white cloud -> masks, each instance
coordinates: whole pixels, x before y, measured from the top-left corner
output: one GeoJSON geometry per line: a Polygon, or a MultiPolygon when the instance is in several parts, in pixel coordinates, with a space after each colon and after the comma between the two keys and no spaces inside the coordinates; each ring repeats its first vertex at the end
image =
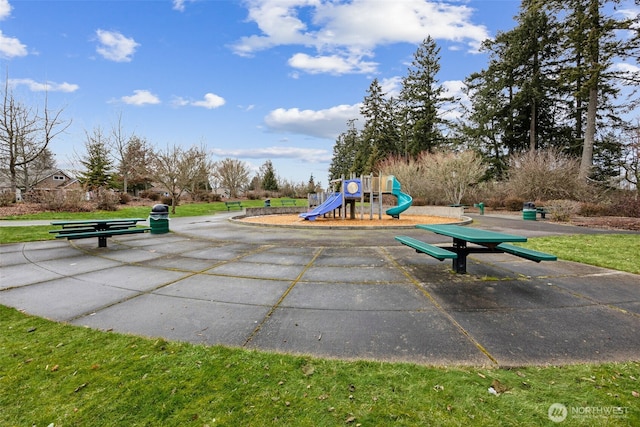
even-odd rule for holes
{"type": "Polygon", "coordinates": [[[616,71],[620,71],[626,73],[631,74],[640,72],[640,67],[637,65],[631,64],[624,62],[620,62],[613,64],[612,68],[616,71]]]}
{"type": "Polygon", "coordinates": [[[134,90],[134,95],[128,96],[124,96],[120,99],[127,104],[140,106],[150,104],[158,104],[162,101],[154,94],[147,90],[134,90]]]}
{"type": "Polygon", "coordinates": [[[327,150],[295,147],[273,146],[274,147],[241,149],[211,149],[212,154],[221,157],[260,159],[296,159],[311,163],[318,163],[331,161],[332,155],[327,150]]]}
{"type": "Polygon", "coordinates": [[[376,71],[377,63],[363,61],[361,57],[357,56],[346,57],[338,55],[320,56],[312,57],[303,53],[297,53],[290,58],[288,62],[291,67],[303,70],[311,74],[324,73],[338,74],[353,73],[371,73],[376,71]]]}
{"type": "Polygon", "coordinates": [[[173,9],[176,10],[181,11],[181,12],[185,10],[185,0],[173,0],[173,9]]]}
{"type": "Polygon", "coordinates": [[[318,110],[301,110],[297,108],[293,108],[289,109],[279,108],[270,112],[265,118],[265,123],[269,129],[273,131],[294,133],[307,135],[319,138],[334,139],[340,134],[346,130],[346,124],[348,120],[360,117],[360,108],[361,104],[353,105],[340,105],[328,109],[318,110]]]}
{"type": "Polygon", "coordinates": [[[40,91],[55,92],[74,92],[79,89],[79,86],[75,84],[71,84],[66,82],[62,83],[46,82],[43,83],[37,82],[31,79],[9,79],[8,83],[12,86],[25,85],[32,91],[36,92],[40,91]]]}
{"type": "Polygon", "coordinates": [[[133,38],[128,38],[118,32],[103,30],[99,28],[96,32],[100,44],[95,50],[106,59],[118,62],[130,62],[134,53],[139,45],[133,38]]]}
{"type": "Polygon", "coordinates": [[[7,58],[26,56],[27,52],[26,45],[22,44],[17,38],[5,36],[0,29],[0,57],[7,58]]]}
{"type": "Polygon", "coordinates": [[[383,93],[385,93],[387,97],[392,97],[397,98],[400,94],[402,87],[402,76],[394,76],[394,77],[382,79],[379,83],[381,87],[383,93]]]}
{"type": "Polygon", "coordinates": [[[213,109],[218,108],[222,106],[226,103],[225,99],[215,94],[211,93],[204,94],[203,100],[197,101],[191,101],[182,97],[176,97],[172,100],[172,104],[176,107],[180,107],[191,106],[201,107],[209,109],[213,109]]]}
{"type": "Polygon", "coordinates": [[[8,0],[0,0],[0,20],[2,20],[10,16],[12,8],[12,6],[10,5],[8,0]]]}
{"type": "Polygon", "coordinates": [[[198,1],[199,0],[172,0],[173,5],[173,9],[182,12],[184,12],[186,8],[186,4],[198,1]]]}
{"type": "Polygon", "coordinates": [[[191,105],[195,106],[202,107],[209,109],[214,109],[223,106],[226,102],[224,98],[212,93],[208,93],[204,95],[204,100],[192,102],[191,105]]]}
{"type": "Polygon", "coordinates": [[[428,34],[437,40],[445,40],[465,46],[469,51],[477,51],[482,41],[489,37],[486,27],[471,23],[473,9],[463,4],[451,4],[427,0],[382,1],[378,0],[355,0],[348,2],[337,2],[314,0],[249,0],[249,20],[257,24],[262,34],[243,37],[233,47],[237,54],[246,56],[279,45],[296,45],[314,48],[318,52],[315,56],[302,53],[294,54],[289,61],[290,66],[314,73],[325,72],[336,74],[351,73],[368,73],[376,70],[377,63],[361,61],[363,57],[371,56],[377,46],[398,43],[420,43],[428,34]]]}

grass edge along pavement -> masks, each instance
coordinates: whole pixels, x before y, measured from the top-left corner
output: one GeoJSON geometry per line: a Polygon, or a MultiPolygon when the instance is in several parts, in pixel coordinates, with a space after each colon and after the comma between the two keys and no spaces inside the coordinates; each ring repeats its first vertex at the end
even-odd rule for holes
{"type": "Polygon", "coordinates": [[[471,367],[433,367],[404,363],[334,360],[214,346],[205,346],[132,336],[63,324],[23,314],[13,308],[0,307],[0,425],[100,425],[198,425],[243,425],[260,426],[270,424],[303,426],[370,425],[550,425],[549,408],[557,402],[566,406],[568,413],[563,425],[640,425],[640,362],[587,365],[533,367],[506,369],[471,367]]]}

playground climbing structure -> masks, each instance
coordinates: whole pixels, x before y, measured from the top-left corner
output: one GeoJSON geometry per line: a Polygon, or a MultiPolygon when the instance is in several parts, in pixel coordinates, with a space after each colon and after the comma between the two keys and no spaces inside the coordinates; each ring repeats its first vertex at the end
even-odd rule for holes
{"type": "Polygon", "coordinates": [[[369,219],[373,219],[375,208],[377,204],[378,219],[382,217],[382,194],[392,194],[396,199],[396,205],[386,210],[386,214],[398,219],[401,213],[407,210],[412,204],[412,197],[401,191],[401,184],[393,175],[379,176],[368,175],[357,178],[347,179],[343,178],[330,182],[338,187],[339,191],[328,194],[321,203],[311,203],[318,200],[317,195],[310,196],[310,206],[314,207],[308,212],[300,214],[302,218],[313,221],[318,217],[331,213],[335,216],[335,211],[339,210],[341,218],[346,219],[348,205],[351,219],[356,219],[356,202],[360,201],[360,219],[364,219],[365,211],[365,200],[369,201],[369,219]]]}

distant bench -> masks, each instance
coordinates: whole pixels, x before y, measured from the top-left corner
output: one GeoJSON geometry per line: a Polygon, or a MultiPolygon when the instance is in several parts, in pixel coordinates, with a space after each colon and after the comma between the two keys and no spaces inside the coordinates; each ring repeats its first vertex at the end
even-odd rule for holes
{"type": "Polygon", "coordinates": [[[294,199],[282,199],[281,201],[281,205],[284,206],[295,206],[296,204],[296,200],[294,199]]]}
{"type": "Polygon", "coordinates": [[[52,221],[51,224],[55,226],[61,226],[61,229],[51,230],[48,233],[56,233],[55,238],[65,238],[69,240],[98,237],[98,247],[107,247],[107,238],[112,236],[129,234],[144,233],[152,229],[149,227],[138,227],[137,223],[146,220],[143,218],[128,218],[126,219],[83,220],[65,221],[52,221]]]}
{"type": "Polygon", "coordinates": [[[546,218],[546,214],[550,213],[545,209],[547,208],[541,207],[536,207],[536,213],[539,214],[540,214],[541,218],[544,219],[546,218]]]}
{"type": "Polygon", "coordinates": [[[228,211],[233,208],[241,210],[243,207],[240,201],[231,201],[227,202],[224,202],[226,207],[228,211]]]}

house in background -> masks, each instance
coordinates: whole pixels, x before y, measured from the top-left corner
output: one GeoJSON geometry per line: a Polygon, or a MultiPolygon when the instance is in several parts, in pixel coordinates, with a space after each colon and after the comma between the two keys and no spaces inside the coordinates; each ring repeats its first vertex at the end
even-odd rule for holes
{"type": "Polygon", "coordinates": [[[68,172],[58,169],[50,172],[51,173],[46,174],[32,186],[32,190],[48,190],[52,191],[57,190],[81,190],[82,186],[79,181],[68,172]]]}
{"type": "Polygon", "coordinates": [[[55,169],[43,174],[31,187],[30,192],[36,193],[49,192],[60,192],[65,193],[68,191],[78,191],[83,190],[83,187],[79,180],[70,173],[61,169],[55,169]]]}

